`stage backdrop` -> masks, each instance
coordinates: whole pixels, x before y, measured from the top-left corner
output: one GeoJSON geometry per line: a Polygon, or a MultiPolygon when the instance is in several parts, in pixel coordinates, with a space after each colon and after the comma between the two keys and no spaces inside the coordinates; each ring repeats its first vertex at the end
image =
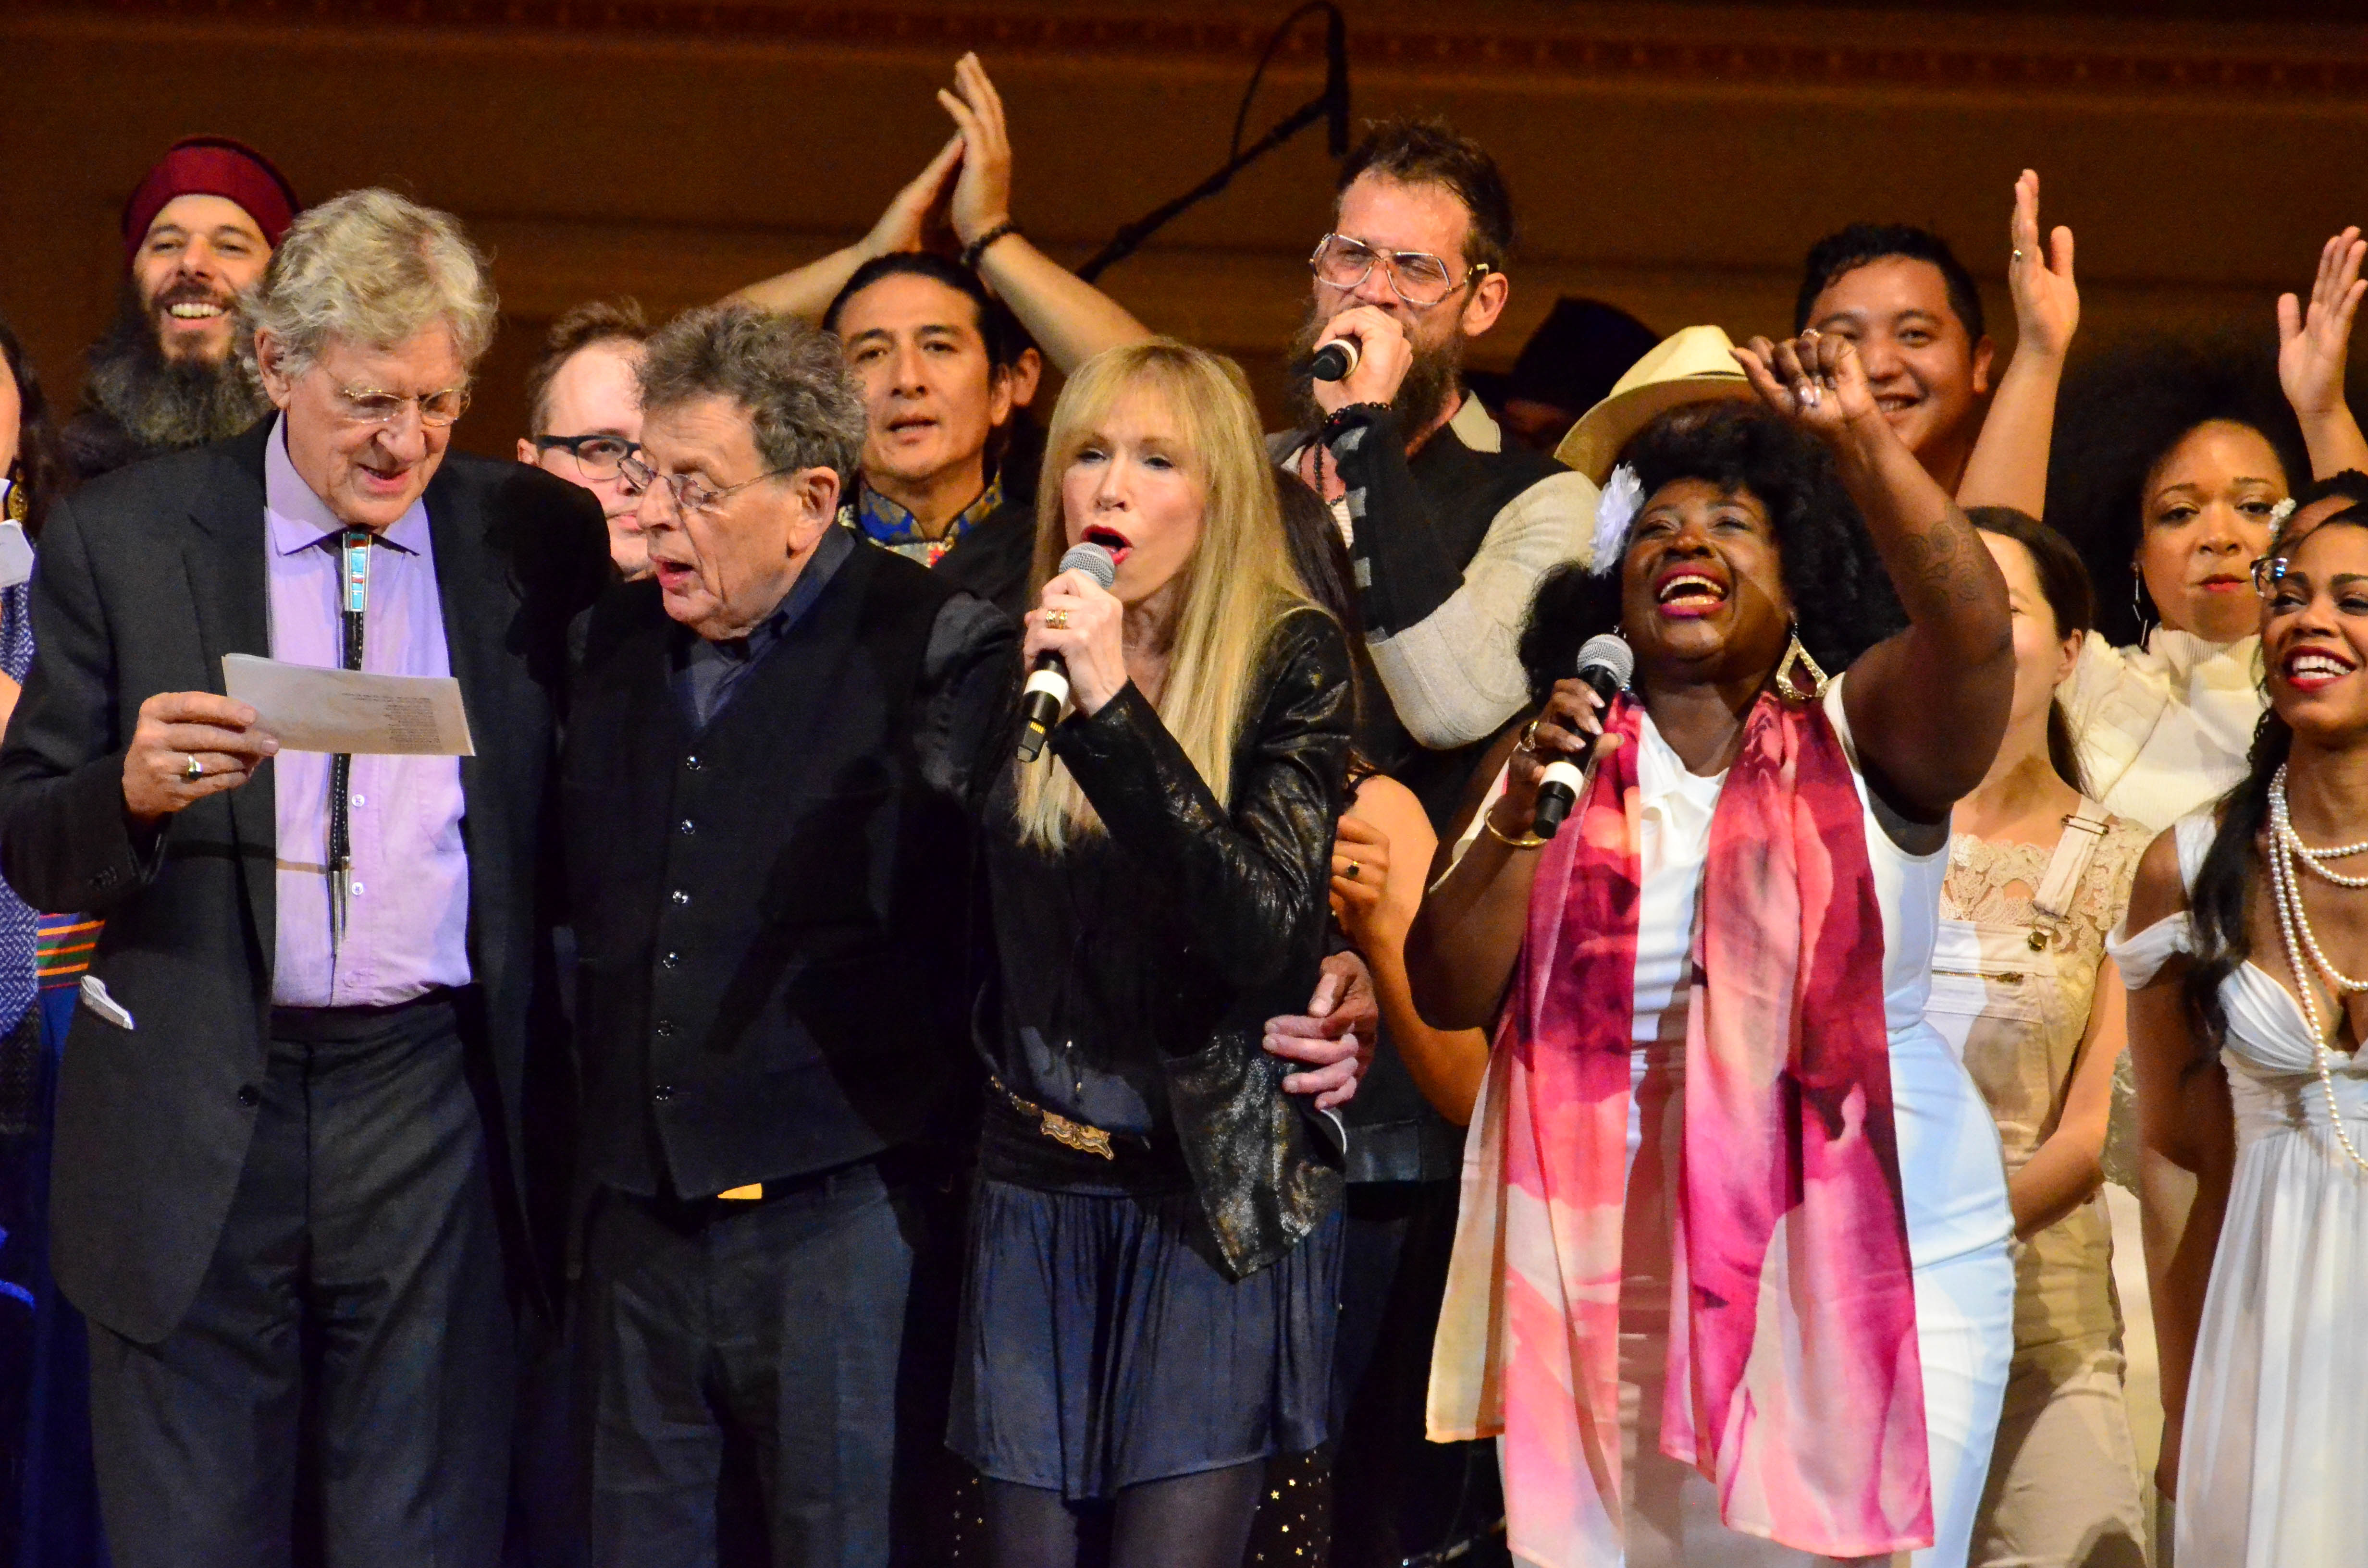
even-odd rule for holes
{"type": "MultiPolygon", "coordinates": [[[[1004,91],[1017,151],[1016,218],[1042,244],[1072,260],[1224,163],[1243,87],[1284,6],[1145,0],[884,0],[866,6],[757,0],[0,0],[0,51],[11,89],[0,145],[0,301],[51,386],[69,399],[120,277],[117,211],[147,163],[180,134],[226,132],[268,149],[307,197],[381,182],[459,213],[495,255],[505,320],[461,444],[506,452],[519,426],[521,369],[552,316],[589,296],[629,292],[664,314],[850,240],[950,131],[931,96],[962,50],[978,50],[1004,91]]],[[[2046,178],[2045,219],[2075,226],[2091,340],[2142,322],[2241,324],[2266,334],[2275,290],[2307,286],[2320,240],[2368,213],[2368,28],[2312,21],[2345,7],[2288,0],[2019,4],[1848,11],[1806,6],[1348,0],[1354,115],[1440,111],[1496,151],[1512,184],[1523,226],[1508,312],[1478,358],[1502,365],[1560,292],[1604,297],[1663,330],[1714,320],[1739,336],[1787,327],[1803,247],[1848,219],[1915,221],[1945,233],[1984,278],[2002,348],[2012,333],[2001,277],[2011,181],[2029,164],[2046,178]]],[[[1304,256],[1326,225],[1331,170],[1318,129],[1304,134],[1106,276],[1104,284],[1154,327],[1240,356],[1272,406],[1280,353],[1306,299],[1304,256]]],[[[1279,56],[1249,116],[1248,137],[1322,85],[1321,29],[1310,25],[1279,56]]]]}

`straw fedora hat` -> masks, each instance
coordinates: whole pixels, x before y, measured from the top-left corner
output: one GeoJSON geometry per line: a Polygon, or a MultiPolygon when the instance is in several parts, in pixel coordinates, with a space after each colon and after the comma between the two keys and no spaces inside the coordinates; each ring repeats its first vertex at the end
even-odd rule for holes
{"type": "Polygon", "coordinates": [[[1718,325],[1696,325],[1680,329],[1644,356],[1619,380],[1609,395],[1584,415],[1556,449],[1554,457],[1600,486],[1607,481],[1622,449],[1634,435],[1663,413],[1690,403],[1753,396],[1748,379],[1733,356],[1731,340],[1718,325]]]}

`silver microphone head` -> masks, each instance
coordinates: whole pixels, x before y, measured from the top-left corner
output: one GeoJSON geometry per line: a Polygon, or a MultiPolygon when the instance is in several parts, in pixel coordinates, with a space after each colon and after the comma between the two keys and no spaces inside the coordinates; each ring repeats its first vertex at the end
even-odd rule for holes
{"type": "Polygon", "coordinates": [[[1600,669],[1612,676],[1619,687],[1625,688],[1630,685],[1634,672],[1635,660],[1633,649],[1617,633],[1603,633],[1589,638],[1580,650],[1577,661],[1577,672],[1583,679],[1592,671],[1600,669]]]}
{"type": "MultiPolygon", "coordinates": [[[[1072,547],[1060,558],[1059,572],[1078,571],[1094,580],[1103,590],[1109,590],[1115,583],[1116,567],[1113,556],[1104,546],[1091,542],[1083,542],[1072,547]]],[[[1621,646],[1625,653],[1625,643],[1621,646]]]]}

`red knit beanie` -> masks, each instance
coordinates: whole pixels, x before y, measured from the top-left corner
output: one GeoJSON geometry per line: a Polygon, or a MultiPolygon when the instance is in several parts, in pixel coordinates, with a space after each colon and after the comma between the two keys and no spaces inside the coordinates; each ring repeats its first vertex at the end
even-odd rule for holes
{"type": "Polygon", "coordinates": [[[157,214],[176,197],[192,194],[219,196],[236,203],[256,222],[268,245],[276,249],[301,206],[290,186],[276,167],[259,153],[233,139],[200,135],[178,141],[147,174],[124,208],[121,223],[128,268],[157,214]]]}

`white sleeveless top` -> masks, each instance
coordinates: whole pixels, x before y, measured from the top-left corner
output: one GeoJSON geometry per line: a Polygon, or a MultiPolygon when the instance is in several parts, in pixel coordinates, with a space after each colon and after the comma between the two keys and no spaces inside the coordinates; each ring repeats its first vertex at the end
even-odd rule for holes
{"type": "MultiPolygon", "coordinates": [[[[1885,1023],[1912,1260],[1918,1267],[2004,1243],[2012,1232],[2001,1147],[1995,1123],[1968,1073],[1925,1017],[1948,853],[1945,842],[1925,856],[1901,850],[1876,819],[1843,708],[1844,676],[1830,683],[1822,703],[1850,762],[1883,926],[1885,1023]]],[[[1639,714],[1640,892],[1632,1071],[1641,1083],[1650,1043],[1682,1038],[1688,992],[1684,983],[1712,816],[1725,775],[1701,777],[1689,773],[1646,714],[1639,714]]],[[[1642,1133],[1632,1096],[1632,1153],[1642,1133]]]]}

